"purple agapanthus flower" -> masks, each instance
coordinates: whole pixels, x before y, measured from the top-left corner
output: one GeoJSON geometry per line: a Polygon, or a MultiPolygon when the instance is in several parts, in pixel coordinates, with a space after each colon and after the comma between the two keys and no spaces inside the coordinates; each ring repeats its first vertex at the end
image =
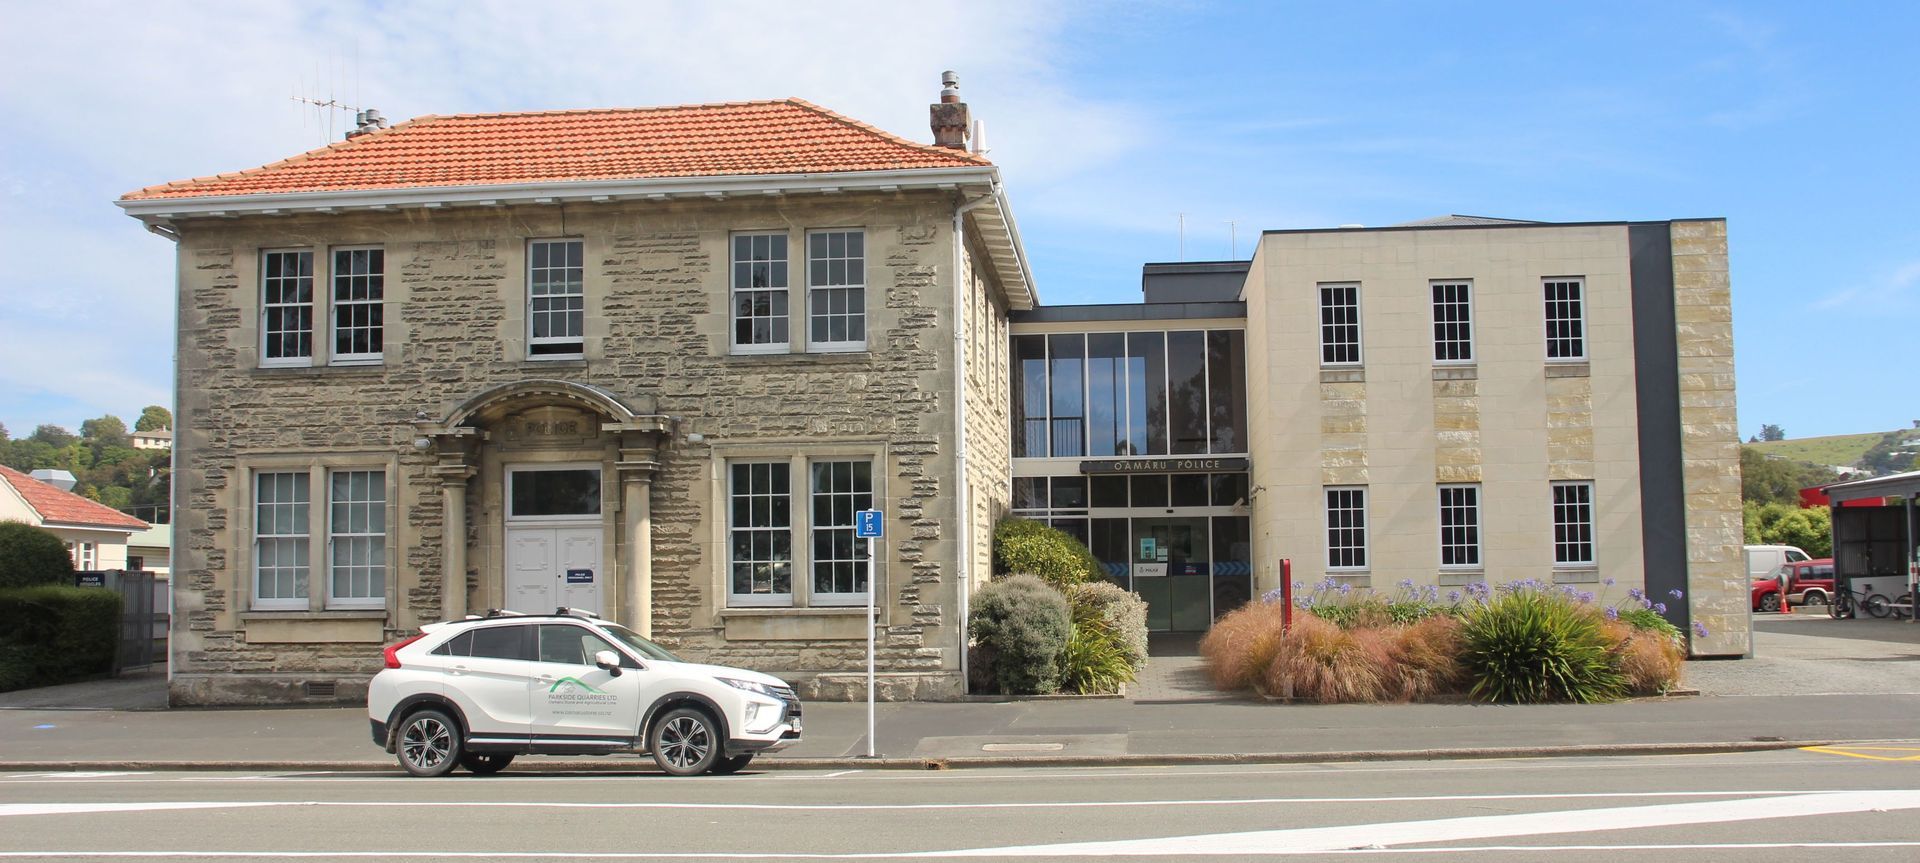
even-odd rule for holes
{"type": "Polygon", "coordinates": [[[1668,594],[1675,599],[1680,599],[1684,597],[1684,592],[1679,589],[1673,589],[1668,591],[1668,594]]]}
{"type": "Polygon", "coordinates": [[[1610,577],[1603,580],[1603,585],[1610,587],[1615,584],[1615,579],[1610,577]]]}
{"type": "Polygon", "coordinates": [[[1583,591],[1578,594],[1577,598],[1579,602],[1584,604],[1593,602],[1597,596],[1592,592],[1585,592],[1583,591]]]}
{"type": "Polygon", "coordinates": [[[1708,636],[1708,631],[1704,624],[1695,621],[1692,625],[1693,630],[1698,637],[1704,638],[1708,636]]]}
{"type": "Polygon", "coordinates": [[[1610,620],[1618,620],[1619,616],[1619,612],[1617,608],[1609,606],[1605,610],[1606,617],[1610,620]]]}
{"type": "Polygon", "coordinates": [[[1457,603],[1461,600],[1462,596],[1461,592],[1457,590],[1449,591],[1448,596],[1449,602],[1453,603],[1457,603]]]}
{"type": "Polygon", "coordinates": [[[1657,613],[1663,615],[1667,613],[1667,606],[1663,603],[1655,603],[1651,608],[1657,613]]]}

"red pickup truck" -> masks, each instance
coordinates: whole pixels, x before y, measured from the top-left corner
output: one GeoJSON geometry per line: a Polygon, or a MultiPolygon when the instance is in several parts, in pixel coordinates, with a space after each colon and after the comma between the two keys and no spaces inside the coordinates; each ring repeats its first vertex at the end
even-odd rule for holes
{"type": "Polygon", "coordinates": [[[1771,612],[1780,610],[1780,596],[1783,585],[1791,605],[1799,606],[1808,605],[1825,606],[1831,603],[1834,589],[1834,563],[1831,557],[1782,564],[1765,578],[1754,580],[1751,586],[1752,608],[1757,611],[1771,612]]]}

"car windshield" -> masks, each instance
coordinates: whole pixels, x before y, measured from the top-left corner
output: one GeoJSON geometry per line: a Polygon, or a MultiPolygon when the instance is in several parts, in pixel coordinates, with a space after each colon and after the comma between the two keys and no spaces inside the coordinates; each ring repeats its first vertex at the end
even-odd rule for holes
{"type": "Polygon", "coordinates": [[[602,625],[605,631],[646,658],[674,662],[686,662],[666,649],[623,626],[616,624],[606,623],[602,625]]]}

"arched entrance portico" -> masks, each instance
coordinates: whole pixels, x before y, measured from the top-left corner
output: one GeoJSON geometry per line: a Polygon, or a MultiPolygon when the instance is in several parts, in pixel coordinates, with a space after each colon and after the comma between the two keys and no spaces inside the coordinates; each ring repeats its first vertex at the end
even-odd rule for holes
{"type": "Polygon", "coordinates": [[[417,442],[433,452],[443,500],[442,613],[447,620],[464,616],[472,606],[549,612],[554,605],[587,604],[645,634],[651,634],[651,484],[661,446],[671,438],[673,418],[658,414],[650,397],[623,398],[599,387],[561,380],[536,379],[497,385],[475,394],[450,409],[443,421],[419,420],[417,442]]]}

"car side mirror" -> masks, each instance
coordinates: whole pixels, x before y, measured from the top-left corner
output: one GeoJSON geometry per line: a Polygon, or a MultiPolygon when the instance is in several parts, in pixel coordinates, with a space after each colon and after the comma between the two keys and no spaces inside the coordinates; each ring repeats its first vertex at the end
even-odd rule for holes
{"type": "Polygon", "coordinates": [[[595,653],[593,659],[595,665],[610,672],[611,676],[620,676],[622,672],[618,655],[612,650],[602,650],[595,653]]]}

